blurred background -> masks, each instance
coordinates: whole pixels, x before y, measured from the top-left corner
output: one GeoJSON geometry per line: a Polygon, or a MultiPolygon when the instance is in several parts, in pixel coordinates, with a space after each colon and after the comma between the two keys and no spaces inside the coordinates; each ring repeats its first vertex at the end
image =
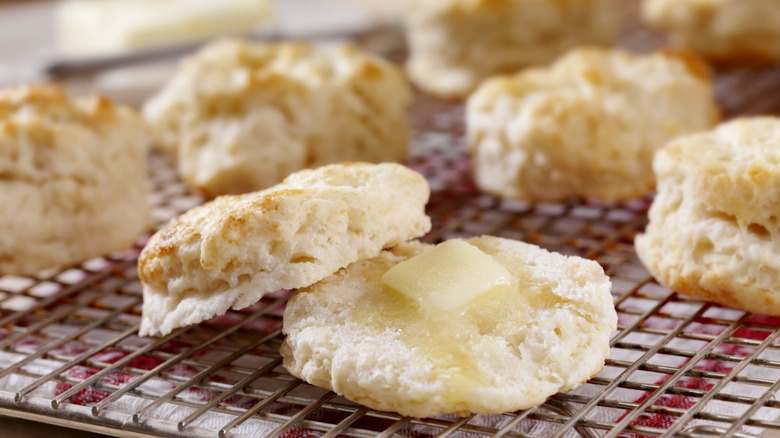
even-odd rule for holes
{"type": "Polygon", "coordinates": [[[52,80],[64,83],[71,92],[77,94],[87,90],[100,92],[125,103],[137,105],[168,77],[180,56],[191,52],[204,42],[221,35],[249,36],[259,40],[311,40],[324,44],[339,41],[374,30],[397,26],[397,2],[384,2],[380,0],[189,0],[113,0],[109,2],[89,0],[38,1],[0,0],[0,86],[52,80]]]}

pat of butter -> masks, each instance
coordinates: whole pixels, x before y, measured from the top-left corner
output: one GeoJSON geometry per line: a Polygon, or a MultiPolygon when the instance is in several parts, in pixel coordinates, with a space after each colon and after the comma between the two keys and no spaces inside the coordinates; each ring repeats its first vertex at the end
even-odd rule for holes
{"type": "Polygon", "coordinates": [[[55,21],[58,44],[63,53],[71,55],[90,55],[119,53],[127,51],[203,40],[227,33],[244,33],[255,29],[259,23],[268,22],[273,16],[271,0],[68,0],[60,3],[56,11],[55,21]]]}
{"type": "Polygon", "coordinates": [[[510,285],[516,281],[512,274],[492,257],[474,246],[460,239],[450,239],[427,251],[395,265],[386,272],[379,280],[386,286],[419,303],[423,310],[430,309],[447,310],[462,307],[475,298],[498,287],[510,285]]]}

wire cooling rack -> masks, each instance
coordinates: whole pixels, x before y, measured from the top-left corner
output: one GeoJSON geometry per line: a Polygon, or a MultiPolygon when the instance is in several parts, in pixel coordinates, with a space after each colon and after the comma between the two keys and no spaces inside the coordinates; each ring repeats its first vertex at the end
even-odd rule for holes
{"type": "MultiPolygon", "coordinates": [[[[0,276],[0,414],[120,436],[221,437],[277,436],[288,437],[378,436],[643,437],[780,436],[780,400],[775,396],[780,385],[780,319],[746,313],[678,295],[657,284],[638,261],[631,242],[644,229],[651,198],[613,204],[589,200],[532,204],[498,199],[479,192],[473,184],[463,136],[463,106],[419,95],[412,113],[413,131],[409,165],[427,176],[433,191],[428,208],[434,230],[423,239],[432,243],[447,238],[489,234],[531,242],[555,251],[598,260],[611,278],[620,327],[611,339],[612,352],[600,374],[575,390],[553,396],[537,408],[501,415],[443,416],[415,419],[368,409],[292,377],[280,366],[281,317],[289,292],[270,294],[254,305],[159,338],[138,338],[142,290],[136,272],[136,259],[147,235],[132,249],[30,277],[0,276]]],[[[716,89],[726,117],[779,111],[780,107],[780,68],[732,71],[716,73],[716,89]]],[[[152,155],[150,165],[156,226],[203,201],[177,178],[172,165],[162,155],[152,155]]],[[[623,36],[624,45],[640,51],[657,44],[657,36],[631,23],[631,32],[623,36]]],[[[392,51],[398,35],[373,35],[371,42],[392,51]]]]}

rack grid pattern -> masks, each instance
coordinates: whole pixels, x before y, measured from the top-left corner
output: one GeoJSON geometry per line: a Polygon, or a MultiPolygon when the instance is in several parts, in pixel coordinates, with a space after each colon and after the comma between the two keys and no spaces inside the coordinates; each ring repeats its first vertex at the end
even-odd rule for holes
{"type": "MultiPolygon", "coordinates": [[[[463,136],[463,105],[418,94],[412,117],[414,127],[409,165],[427,176],[433,190],[428,212],[435,224],[425,241],[489,234],[531,242],[552,250],[598,260],[612,279],[614,300],[619,316],[619,328],[611,339],[612,351],[602,372],[579,388],[552,397],[545,403],[529,410],[501,415],[441,416],[421,420],[371,410],[290,376],[280,365],[281,317],[289,290],[268,295],[254,305],[156,339],[137,337],[142,299],[135,261],[147,235],[132,249],[30,277],[0,276],[0,414],[121,436],[219,437],[278,436],[289,438],[328,437],[450,436],[565,437],[643,437],[780,436],[780,400],[775,396],[780,385],[780,319],[751,314],[684,297],[657,284],[639,262],[633,248],[633,238],[644,229],[651,197],[614,204],[578,198],[565,203],[527,203],[499,199],[479,192],[473,184],[463,136]]],[[[772,112],[780,108],[780,69],[718,71],[714,79],[725,117],[772,112]]],[[[176,177],[172,164],[162,155],[152,155],[150,165],[156,226],[203,201],[176,177]]],[[[657,38],[643,29],[623,36],[625,46],[642,49],[657,38]]],[[[395,39],[381,37],[382,45],[395,39]]]]}

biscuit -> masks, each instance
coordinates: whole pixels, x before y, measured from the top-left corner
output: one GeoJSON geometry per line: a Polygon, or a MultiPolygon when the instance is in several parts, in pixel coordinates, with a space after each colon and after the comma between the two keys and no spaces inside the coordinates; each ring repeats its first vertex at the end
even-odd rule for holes
{"type": "Polygon", "coordinates": [[[106,98],[95,96],[71,100],[58,86],[42,84],[10,88],[0,91],[0,228],[4,236],[0,239],[0,274],[30,274],[43,269],[71,264],[131,246],[151,223],[145,168],[150,139],[141,117],[128,108],[116,105],[106,98]]]}
{"type": "Polygon", "coordinates": [[[467,105],[467,133],[476,183],[484,191],[503,197],[534,201],[560,201],[576,196],[615,200],[642,196],[654,188],[655,180],[651,170],[653,153],[674,137],[712,127],[720,117],[706,66],[695,57],[679,53],[663,53],[637,55],[615,50],[579,49],[566,55],[549,68],[530,69],[513,76],[497,77],[486,80],[469,99],[467,105]]]}
{"type": "Polygon", "coordinates": [[[388,61],[348,45],[327,49],[319,49],[304,43],[265,44],[231,40],[220,40],[205,47],[197,54],[183,61],[171,81],[144,106],[144,114],[152,129],[158,147],[177,156],[179,172],[186,181],[209,196],[230,193],[241,193],[268,188],[294,171],[342,161],[401,162],[407,157],[409,128],[406,111],[411,102],[411,92],[400,69],[388,61]]]}
{"type": "Polygon", "coordinates": [[[647,0],[643,3],[642,14],[643,18],[649,25],[668,31],[673,46],[694,51],[717,63],[726,64],[761,64],[780,60],[780,8],[775,0],[647,0]]]}
{"type": "Polygon", "coordinates": [[[582,45],[608,45],[615,37],[618,20],[610,0],[406,0],[403,14],[407,41],[410,55],[406,68],[412,82],[428,93],[444,97],[463,98],[473,91],[482,80],[495,74],[513,73],[523,68],[548,64],[568,51],[582,45]]]}
{"type": "Polygon", "coordinates": [[[610,351],[609,339],[617,321],[608,278],[596,262],[549,252],[536,246],[517,241],[483,235],[466,241],[493,257],[521,280],[521,288],[508,290],[508,295],[481,295],[465,308],[422,317],[412,301],[399,298],[380,284],[379,278],[392,266],[432,247],[417,241],[402,243],[372,259],[357,262],[320,282],[302,290],[289,301],[285,310],[283,331],[287,336],[281,348],[285,368],[292,374],[312,384],[331,390],[370,408],[416,417],[427,417],[443,413],[492,414],[524,409],[542,403],[550,395],[576,387],[601,370],[610,351]]]}
{"type": "Polygon", "coordinates": [[[431,224],[424,210],[430,194],[427,182],[421,175],[399,164],[346,163],[293,173],[279,185],[260,192],[220,197],[175,219],[151,238],[139,257],[139,275],[143,284],[144,303],[140,335],[167,334],[175,328],[199,322],[224,313],[230,308],[239,309],[255,303],[266,293],[309,285],[362,258],[373,257],[382,249],[419,236],[430,230],[431,224]]]}
{"type": "Polygon", "coordinates": [[[724,124],[709,132],[678,138],[657,153],[654,163],[654,170],[658,178],[658,193],[649,211],[649,224],[644,234],[638,235],[635,240],[636,250],[642,262],[661,284],[677,292],[752,312],[780,316],[780,232],[777,227],[780,207],[780,118],[761,117],[737,120],[724,124]]]}

